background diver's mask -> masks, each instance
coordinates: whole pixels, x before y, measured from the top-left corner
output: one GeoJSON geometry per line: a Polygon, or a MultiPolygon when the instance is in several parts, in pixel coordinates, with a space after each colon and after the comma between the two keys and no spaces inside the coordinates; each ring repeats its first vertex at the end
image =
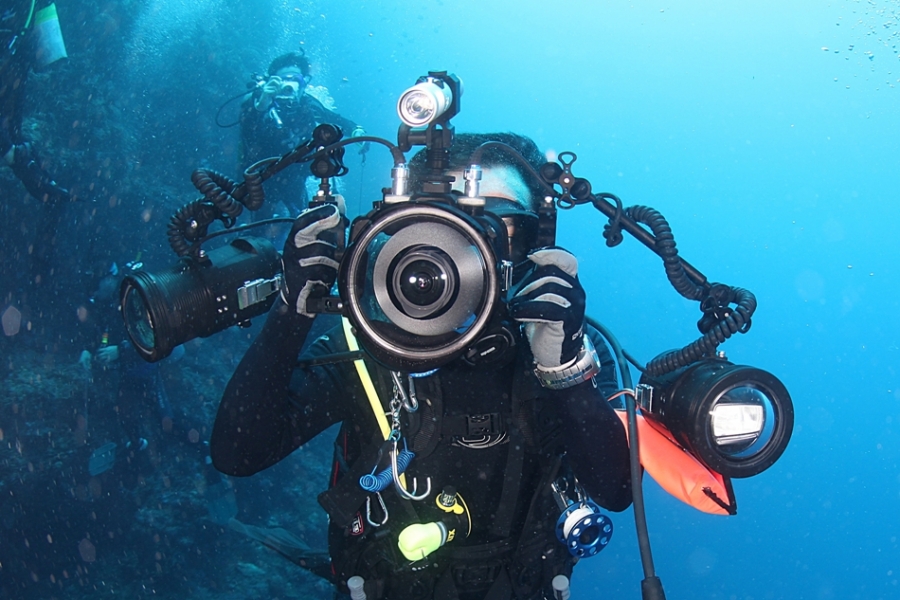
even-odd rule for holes
{"type": "Polygon", "coordinates": [[[377,360],[393,370],[420,372],[441,366],[459,357],[472,364],[502,365],[511,358],[519,328],[506,317],[505,302],[513,281],[522,275],[512,268],[523,261],[537,238],[538,216],[523,210],[499,206],[475,217],[450,204],[438,202],[403,202],[377,210],[354,222],[350,243],[341,263],[339,282],[340,294],[362,347],[377,360]]]}

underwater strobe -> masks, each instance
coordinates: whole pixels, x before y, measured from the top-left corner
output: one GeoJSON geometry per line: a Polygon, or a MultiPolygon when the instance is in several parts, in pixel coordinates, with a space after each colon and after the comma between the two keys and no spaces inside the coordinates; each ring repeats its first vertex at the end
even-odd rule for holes
{"type": "Polygon", "coordinates": [[[777,461],[787,447],[793,429],[793,408],[790,396],[784,385],[772,374],[754,367],[735,365],[720,356],[699,361],[684,368],[658,377],[643,375],[637,389],[637,402],[645,414],[665,425],[676,439],[681,444],[709,468],[727,477],[744,478],[759,474],[777,461]]]}
{"type": "Polygon", "coordinates": [[[197,337],[207,337],[235,324],[248,324],[250,319],[267,312],[273,303],[281,286],[281,259],[273,244],[265,238],[243,237],[232,241],[229,245],[201,254],[199,258],[184,256],[170,268],[155,274],[139,270],[124,279],[120,289],[121,305],[127,332],[139,354],[148,362],[155,362],[168,356],[176,346],[197,337]]]}

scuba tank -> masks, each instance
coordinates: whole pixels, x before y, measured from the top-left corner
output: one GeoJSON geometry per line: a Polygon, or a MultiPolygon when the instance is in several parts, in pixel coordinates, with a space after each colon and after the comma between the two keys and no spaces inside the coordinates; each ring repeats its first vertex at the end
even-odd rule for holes
{"type": "Polygon", "coordinates": [[[34,20],[35,60],[38,67],[43,68],[67,56],[65,45],[60,27],[55,2],[39,10],[35,13],[34,20]]]}

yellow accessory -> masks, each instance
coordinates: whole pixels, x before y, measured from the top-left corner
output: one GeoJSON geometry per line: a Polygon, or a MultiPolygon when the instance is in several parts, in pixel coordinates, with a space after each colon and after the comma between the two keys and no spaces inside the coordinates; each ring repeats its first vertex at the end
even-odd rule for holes
{"type": "MultiPolygon", "coordinates": [[[[391,432],[385,413],[370,375],[363,359],[354,360],[354,365],[358,374],[381,432],[385,440],[389,439],[391,432]]],[[[342,317],[342,324],[345,337],[349,350],[353,352],[359,351],[359,345],[352,330],[352,326],[350,322],[346,317],[342,317]]],[[[400,474],[399,478],[404,487],[406,486],[405,474],[400,474]]]]}
{"type": "Polygon", "coordinates": [[[399,535],[398,546],[402,554],[410,561],[422,560],[435,551],[447,540],[447,531],[444,525],[438,522],[423,524],[414,524],[406,527],[399,535]]]}

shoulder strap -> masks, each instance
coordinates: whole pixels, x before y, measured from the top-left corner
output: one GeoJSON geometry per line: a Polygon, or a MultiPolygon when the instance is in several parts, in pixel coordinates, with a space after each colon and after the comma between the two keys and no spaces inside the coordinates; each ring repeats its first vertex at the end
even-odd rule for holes
{"type": "MultiPolygon", "coordinates": [[[[386,417],[383,406],[378,396],[377,391],[363,359],[360,358],[354,361],[354,366],[359,376],[364,389],[384,440],[388,439],[391,430],[386,417]]],[[[359,346],[355,337],[352,331],[352,327],[349,321],[346,317],[342,317],[343,330],[349,350],[352,351],[359,351],[359,346]]]]}

